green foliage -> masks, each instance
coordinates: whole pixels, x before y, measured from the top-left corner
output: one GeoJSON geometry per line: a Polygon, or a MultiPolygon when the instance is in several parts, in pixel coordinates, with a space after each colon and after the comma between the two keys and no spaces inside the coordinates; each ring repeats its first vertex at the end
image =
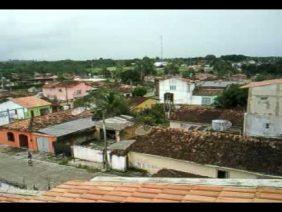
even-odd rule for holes
{"type": "Polygon", "coordinates": [[[136,63],[135,68],[136,71],[140,72],[141,81],[143,81],[145,76],[152,74],[156,74],[156,72],[154,68],[154,61],[148,57],[144,57],[144,58],[136,63]]]}
{"type": "Polygon", "coordinates": [[[141,82],[141,72],[140,72],[136,69],[131,69],[129,70],[123,71],[120,75],[120,76],[122,83],[131,84],[131,83],[133,84],[137,84],[141,82]]]}
{"type": "Polygon", "coordinates": [[[156,104],[150,109],[145,109],[144,111],[137,113],[136,117],[136,121],[143,124],[153,126],[160,125],[164,125],[168,124],[168,120],[166,119],[163,107],[161,104],[156,104]]]}
{"type": "Polygon", "coordinates": [[[241,90],[240,85],[236,85],[234,84],[225,89],[222,94],[215,99],[215,106],[222,108],[229,108],[242,107],[246,107],[247,103],[248,94],[248,90],[246,89],[242,89],[241,90]]]}
{"type": "Polygon", "coordinates": [[[181,73],[179,71],[179,66],[174,62],[170,62],[172,63],[167,63],[169,64],[165,67],[164,71],[165,69],[165,74],[174,75],[181,73]]]}
{"type": "Polygon", "coordinates": [[[186,70],[181,73],[182,75],[182,77],[186,78],[190,78],[194,76],[195,75],[195,71],[193,70],[186,70]]]}
{"type": "Polygon", "coordinates": [[[111,78],[112,76],[111,70],[110,72],[107,68],[103,68],[101,72],[101,74],[102,74],[104,78],[111,78]]]}
{"type": "Polygon", "coordinates": [[[147,93],[147,89],[146,88],[142,86],[139,86],[137,87],[133,90],[132,95],[135,97],[142,97],[147,93]]]}
{"type": "Polygon", "coordinates": [[[228,74],[232,74],[236,73],[236,69],[233,68],[230,62],[225,61],[220,59],[218,59],[214,61],[212,65],[213,65],[215,73],[219,76],[223,76],[228,74]]]}
{"type": "Polygon", "coordinates": [[[109,117],[115,116],[117,115],[128,114],[129,110],[128,105],[124,97],[120,94],[116,92],[111,90],[101,89],[97,89],[90,94],[92,99],[96,106],[94,110],[95,117],[98,118],[102,118],[103,115],[109,117]]]}
{"type": "Polygon", "coordinates": [[[239,62],[247,59],[248,57],[244,55],[224,55],[220,57],[221,59],[230,61],[235,62],[239,62]]]}
{"type": "Polygon", "coordinates": [[[271,63],[267,63],[259,65],[243,65],[242,68],[247,76],[253,76],[257,74],[264,75],[269,75],[273,76],[273,78],[277,77],[281,77],[282,75],[282,59],[281,59],[271,63]]]}

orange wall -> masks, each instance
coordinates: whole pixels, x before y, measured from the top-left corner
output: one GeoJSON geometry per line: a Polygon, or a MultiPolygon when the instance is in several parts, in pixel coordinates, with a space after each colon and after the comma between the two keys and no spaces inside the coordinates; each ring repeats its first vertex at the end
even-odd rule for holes
{"type": "Polygon", "coordinates": [[[37,145],[36,139],[39,137],[47,137],[49,141],[49,149],[50,149],[52,153],[54,153],[53,142],[57,141],[56,140],[56,137],[43,135],[43,134],[32,133],[9,130],[3,129],[0,132],[0,144],[3,144],[8,145],[14,147],[20,147],[19,139],[19,135],[22,134],[26,135],[28,138],[28,145],[30,150],[36,151],[38,150],[37,145]],[[7,132],[12,132],[14,135],[15,141],[8,141],[7,134],[7,132]]]}

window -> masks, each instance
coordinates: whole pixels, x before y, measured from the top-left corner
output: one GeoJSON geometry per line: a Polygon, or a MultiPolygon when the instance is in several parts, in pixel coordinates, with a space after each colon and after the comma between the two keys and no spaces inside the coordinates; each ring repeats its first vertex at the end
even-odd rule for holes
{"type": "Polygon", "coordinates": [[[8,142],[9,141],[15,141],[15,138],[13,133],[12,132],[8,132],[7,135],[8,142]]]}
{"type": "Polygon", "coordinates": [[[176,90],[176,85],[170,85],[170,90],[176,90]]]}
{"type": "Polygon", "coordinates": [[[81,90],[77,90],[77,95],[80,95],[81,94],[81,90]]]}
{"type": "Polygon", "coordinates": [[[269,98],[267,97],[262,97],[259,99],[263,100],[267,100],[269,98]]]}
{"type": "Polygon", "coordinates": [[[211,98],[207,97],[203,97],[202,100],[202,105],[210,105],[211,103],[211,98]]]}
{"type": "Polygon", "coordinates": [[[62,92],[62,89],[60,87],[59,92],[62,92]]]}
{"type": "Polygon", "coordinates": [[[34,116],[34,111],[33,110],[29,111],[31,112],[31,118],[35,117],[34,116]]]}
{"type": "Polygon", "coordinates": [[[270,123],[266,123],[265,126],[266,129],[269,129],[270,127],[270,123]]]}
{"type": "Polygon", "coordinates": [[[229,176],[228,177],[228,172],[227,171],[219,170],[217,172],[217,178],[228,178],[229,176]]]}

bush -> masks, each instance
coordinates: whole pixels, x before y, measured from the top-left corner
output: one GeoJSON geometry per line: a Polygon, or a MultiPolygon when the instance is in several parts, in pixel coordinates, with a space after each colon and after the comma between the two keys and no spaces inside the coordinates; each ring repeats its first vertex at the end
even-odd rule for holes
{"type": "Polygon", "coordinates": [[[153,126],[160,125],[164,125],[168,124],[168,120],[166,119],[165,114],[163,107],[164,106],[160,104],[156,104],[150,109],[146,109],[143,111],[137,114],[136,117],[137,122],[141,123],[142,124],[153,126]]]}
{"type": "Polygon", "coordinates": [[[147,93],[147,89],[144,87],[139,86],[137,87],[133,90],[132,95],[135,97],[142,97],[147,93]]]}

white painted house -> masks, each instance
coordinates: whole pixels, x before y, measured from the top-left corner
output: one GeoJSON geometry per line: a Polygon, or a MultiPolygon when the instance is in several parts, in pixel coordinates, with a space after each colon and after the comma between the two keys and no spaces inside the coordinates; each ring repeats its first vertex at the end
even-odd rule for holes
{"type": "Polygon", "coordinates": [[[200,92],[202,93],[196,92],[198,91],[197,87],[199,87],[196,83],[183,78],[179,78],[175,77],[159,81],[159,95],[160,103],[164,103],[165,101],[165,96],[167,96],[167,94],[171,94],[172,98],[173,104],[177,105],[181,104],[196,105],[209,105],[213,104],[214,100],[217,95],[214,95],[214,91],[212,95],[211,95],[206,92],[207,93],[200,92]]]}
{"type": "Polygon", "coordinates": [[[23,119],[25,116],[26,111],[27,113],[27,108],[25,108],[18,104],[10,100],[10,101],[5,102],[1,104],[0,105],[0,126],[3,125],[7,124],[11,122],[11,120],[16,119],[23,119]]]}
{"type": "Polygon", "coordinates": [[[244,119],[244,134],[250,136],[256,136],[274,138],[282,138],[282,79],[276,79],[274,80],[270,80],[258,82],[253,82],[241,88],[249,88],[248,103],[247,108],[247,112],[244,119]]]}

